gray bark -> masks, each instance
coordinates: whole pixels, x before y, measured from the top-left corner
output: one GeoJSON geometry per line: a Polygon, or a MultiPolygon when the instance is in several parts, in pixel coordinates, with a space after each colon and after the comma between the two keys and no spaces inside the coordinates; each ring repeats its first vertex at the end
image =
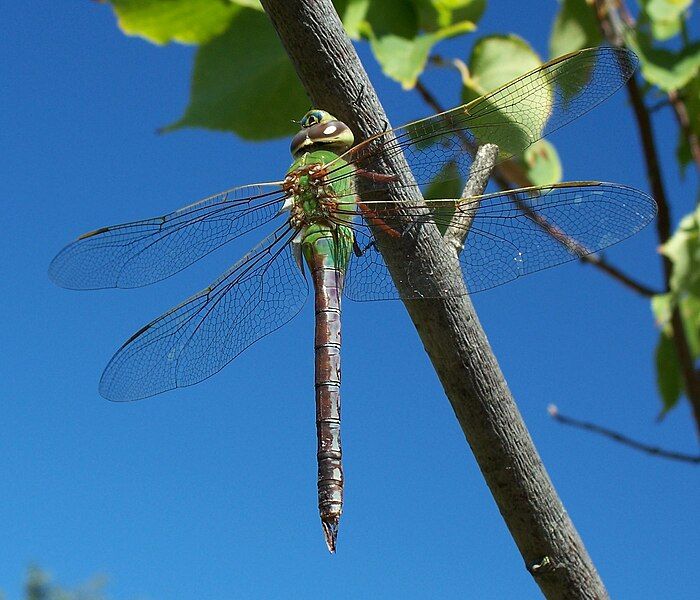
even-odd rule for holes
{"type": "MultiPolygon", "coordinates": [[[[408,300],[404,302],[500,511],[523,557],[526,567],[547,598],[605,599],[608,594],[553,486],[515,404],[468,295],[464,294],[435,299],[408,300]]],[[[359,141],[383,130],[388,121],[364,69],[329,0],[261,0],[314,105],[330,112],[350,126],[359,141]]],[[[457,261],[449,259],[450,253],[434,250],[442,247],[443,241],[434,227],[423,227],[412,246],[411,265],[434,275],[438,288],[464,286],[457,261]]],[[[410,274],[406,272],[406,249],[398,246],[399,242],[377,235],[380,249],[400,292],[410,274]]],[[[389,200],[421,202],[416,188],[393,186],[389,200]]],[[[378,172],[397,172],[406,167],[403,156],[385,161],[378,172]]]]}

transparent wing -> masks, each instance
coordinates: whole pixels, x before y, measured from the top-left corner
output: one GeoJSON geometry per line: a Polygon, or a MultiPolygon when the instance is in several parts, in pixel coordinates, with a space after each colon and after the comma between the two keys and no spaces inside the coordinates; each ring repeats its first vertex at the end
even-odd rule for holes
{"type": "Polygon", "coordinates": [[[100,381],[100,393],[110,400],[121,401],[135,400],[199,382],[216,373],[254,342],[282,326],[299,312],[308,294],[306,280],[294,262],[288,242],[294,233],[286,224],[261,243],[211,285],[145,326],[127,341],[112,358],[105,370],[100,381]]]}
{"type": "MultiPolygon", "coordinates": [[[[380,134],[357,145],[342,157],[356,166],[359,172],[380,173],[402,177],[392,166],[392,157],[403,153],[416,182],[420,185],[459,176],[466,177],[472,164],[474,149],[486,143],[494,143],[500,147],[499,161],[520,153],[533,143],[581,116],[608,98],[630,78],[639,63],[636,55],[629,50],[609,47],[586,49],[557,58],[493,91],[467,104],[380,134]],[[456,170],[442,170],[447,163],[454,163],[456,170]]],[[[362,177],[359,190],[365,200],[379,200],[388,183],[380,178],[362,177]]],[[[338,170],[336,179],[346,176],[338,170]]]]}
{"type": "Polygon", "coordinates": [[[166,215],[149,219],[102,228],[85,234],[64,248],[54,259],[49,268],[49,275],[54,282],[63,287],[72,289],[129,288],[144,286],[171,276],[226,243],[274,218],[286,195],[281,189],[279,183],[265,183],[238,187],[210,197],[166,215]]]}
{"type": "MultiPolygon", "coordinates": [[[[599,251],[632,235],[652,221],[656,214],[656,204],[650,196],[636,189],[615,184],[595,182],[572,182],[537,188],[526,188],[471,198],[457,205],[455,200],[431,201],[429,205],[408,209],[411,226],[403,231],[398,225],[395,212],[383,205],[364,205],[371,211],[376,226],[377,219],[399,235],[398,243],[405,243],[409,292],[403,295],[407,298],[433,297],[437,295],[429,278],[424,278],[411,267],[411,244],[416,227],[424,223],[435,223],[443,232],[450,224],[467,237],[460,258],[460,263],[469,292],[474,293],[497,286],[522,276],[599,251]]],[[[351,260],[346,281],[345,292],[350,299],[363,301],[399,298],[368,226],[357,228],[357,242],[362,255],[351,260]]],[[[435,252],[451,252],[444,245],[435,252]]]]}

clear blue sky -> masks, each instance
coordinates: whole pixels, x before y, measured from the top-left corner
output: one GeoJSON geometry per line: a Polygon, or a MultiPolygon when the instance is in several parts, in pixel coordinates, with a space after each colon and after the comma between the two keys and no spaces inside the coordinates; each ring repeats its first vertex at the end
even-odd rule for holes
{"type": "MultiPolygon", "coordinates": [[[[347,488],[337,556],[327,555],[316,510],[311,304],[293,322],[248,350],[223,372],[200,385],[132,404],[111,404],[97,395],[98,377],[116,347],[138,327],[204,285],[235,260],[243,246],[225,249],[175,278],[141,290],[76,293],[53,287],[45,273],[52,256],[71,238],[99,226],[159,214],[231,186],[279,177],[289,163],[288,139],[252,146],[227,135],[193,129],[158,137],[156,128],[177,119],[186,105],[193,49],[180,46],[158,48],[120,34],[108,6],[85,2],[9,3],[4,10],[2,49],[2,279],[0,480],[0,586],[12,600],[18,597],[27,564],[37,561],[68,586],[105,572],[113,598],[151,600],[319,597],[330,583],[334,598],[427,598],[459,596],[488,599],[540,597],[504,525],[403,306],[397,302],[344,304],[343,434],[347,488]]],[[[656,444],[693,453],[698,447],[685,403],[659,425],[653,359],[656,338],[648,303],[591,269],[572,263],[475,296],[479,315],[548,470],[614,598],[689,599],[700,588],[697,469],[649,457],[553,423],[545,411],[555,401],[563,412],[600,422],[656,444]]],[[[635,131],[623,93],[553,137],[565,162],[566,179],[595,178],[647,188],[635,131]]],[[[556,2],[491,2],[479,32],[518,32],[544,56],[556,2]]],[[[692,207],[697,183],[692,173],[683,183],[674,167],[675,127],[669,114],[660,112],[656,120],[675,220],[692,207]]],[[[652,227],[609,252],[609,258],[649,284],[661,282],[652,227]]],[[[363,56],[394,125],[428,113],[418,97],[385,80],[364,49],[363,56]]],[[[466,58],[473,37],[448,46],[448,51],[466,58]]],[[[455,104],[457,95],[444,94],[443,103],[455,104]]],[[[449,79],[442,91],[457,88],[449,79]]]]}

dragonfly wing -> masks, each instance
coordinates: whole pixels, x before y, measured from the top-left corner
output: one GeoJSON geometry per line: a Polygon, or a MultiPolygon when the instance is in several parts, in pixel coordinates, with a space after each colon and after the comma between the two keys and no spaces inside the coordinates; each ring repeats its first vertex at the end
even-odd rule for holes
{"type": "Polygon", "coordinates": [[[385,262],[376,245],[376,240],[369,229],[356,228],[354,232],[356,247],[361,252],[361,256],[353,256],[348,266],[344,286],[344,295],[353,301],[365,301],[398,299],[399,295],[385,262]]]}
{"type": "Polygon", "coordinates": [[[594,182],[573,182],[537,188],[527,188],[487,195],[468,201],[456,213],[456,220],[468,228],[465,246],[460,256],[460,261],[469,291],[473,293],[497,286],[522,276],[564,263],[601,250],[619,242],[636,233],[653,220],[656,214],[656,204],[650,196],[634,188],[615,184],[594,182]]]}
{"type": "Polygon", "coordinates": [[[60,286],[72,289],[129,288],[144,286],[171,276],[227,242],[274,219],[286,194],[277,182],[237,187],[160,217],[102,228],[85,234],[64,248],[54,259],[49,268],[49,276],[60,286]]]}
{"type": "MultiPolygon", "coordinates": [[[[419,185],[468,175],[476,147],[488,143],[498,144],[500,150],[499,161],[520,153],[533,143],[581,116],[608,98],[630,78],[639,62],[634,52],[621,48],[599,47],[586,49],[557,58],[469,103],[383,133],[368,139],[348,151],[343,158],[357,167],[360,173],[376,171],[386,159],[403,153],[415,180],[419,185]],[[457,169],[443,169],[452,162],[457,169]]],[[[359,189],[365,200],[378,200],[387,183],[380,178],[362,177],[359,189]]]]}
{"type": "MultiPolygon", "coordinates": [[[[406,230],[400,230],[395,208],[388,208],[380,203],[366,203],[365,210],[371,210],[375,228],[379,219],[382,225],[400,235],[399,243],[407,244],[405,273],[410,280],[402,284],[404,298],[436,297],[443,295],[417,265],[413,266],[410,249],[411,236],[422,224],[434,222],[443,233],[449,224],[457,230],[462,229],[466,237],[459,260],[469,293],[474,293],[497,286],[522,276],[597,252],[634,234],[652,221],[656,214],[656,204],[650,196],[636,189],[616,184],[593,182],[571,182],[556,185],[507,191],[466,199],[457,206],[455,200],[436,200],[421,207],[405,208],[403,219],[411,223],[406,230]]],[[[351,261],[346,282],[346,295],[353,300],[393,299],[399,296],[367,225],[356,229],[357,242],[362,254],[351,261]]],[[[443,245],[433,251],[445,253],[445,259],[452,259],[450,247],[443,245]]]]}
{"type": "Polygon", "coordinates": [[[145,326],[125,343],[108,363],[100,382],[100,394],[113,401],[136,400],[176,388],[195,384],[216,373],[250,345],[288,322],[299,312],[308,294],[306,280],[296,265],[288,243],[294,233],[286,224],[262,242],[211,285],[145,326]]]}

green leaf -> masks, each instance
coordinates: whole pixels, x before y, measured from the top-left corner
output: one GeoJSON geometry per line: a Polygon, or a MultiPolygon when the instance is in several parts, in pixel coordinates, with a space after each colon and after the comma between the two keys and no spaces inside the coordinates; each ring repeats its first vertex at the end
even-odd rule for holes
{"type": "Polygon", "coordinates": [[[250,8],[263,12],[264,9],[260,3],[260,0],[228,0],[229,1],[239,5],[243,7],[250,8]]]}
{"type": "Polygon", "coordinates": [[[419,17],[420,28],[426,31],[434,31],[460,22],[467,21],[474,23],[478,22],[486,8],[486,0],[412,0],[419,17]]]}
{"type": "Polygon", "coordinates": [[[651,21],[652,33],[654,39],[661,41],[665,41],[674,37],[680,33],[682,24],[682,20],[679,18],[668,20],[669,21],[651,21]]]}
{"type": "Polygon", "coordinates": [[[414,37],[409,38],[394,34],[377,35],[371,30],[370,35],[370,45],[376,58],[387,76],[401,83],[404,89],[410,89],[414,87],[418,78],[424,69],[432,47],[441,40],[474,30],[475,26],[472,22],[462,22],[433,32],[425,34],[419,34],[414,37]]]}
{"type": "MultiPolygon", "coordinates": [[[[540,66],[541,62],[538,56],[525,41],[515,35],[496,35],[485,37],[479,40],[472,50],[467,71],[463,72],[463,84],[462,95],[463,101],[468,103],[509,82],[520,75],[540,66]]],[[[489,111],[479,107],[483,117],[472,117],[470,128],[481,134],[480,143],[490,142],[498,145],[504,156],[517,153],[522,148],[528,146],[533,132],[509,118],[508,112],[489,111]]],[[[540,91],[537,96],[542,97],[537,109],[542,110],[543,116],[540,122],[544,123],[550,111],[553,98],[540,91]]],[[[547,85],[547,81],[543,79],[542,84],[547,85]]],[[[533,118],[533,122],[539,121],[533,118]]]]}
{"type": "Polygon", "coordinates": [[[668,20],[676,18],[684,13],[691,5],[694,0],[642,0],[644,10],[652,20],[668,20]]]}
{"type": "Polygon", "coordinates": [[[393,35],[409,39],[415,37],[419,32],[419,17],[412,0],[372,0],[367,11],[365,24],[367,37],[373,37],[380,38],[386,35],[393,35]]]}
{"type": "Polygon", "coordinates": [[[156,44],[164,44],[173,41],[189,44],[199,44],[204,43],[225,31],[231,20],[240,9],[244,0],[233,2],[226,0],[110,0],[118,20],[119,26],[125,34],[142,37],[156,44]]]}
{"type": "Polygon", "coordinates": [[[670,282],[671,291],[678,297],[685,293],[690,293],[700,298],[700,206],[692,213],[683,218],[673,236],[659,248],[661,252],[674,264],[670,282]]]}
{"type": "Polygon", "coordinates": [[[684,217],[673,235],[659,250],[670,259],[673,268],[670,281],[670,293],[655,296],[652,300],[652,308],[658,324],[662,327],[662,337],[657,348],[657,379],[663,402],[662,416],[675,405],[684,386],[682,373],[673,343],[672,312],[677,309],[679,313],[692,358],[696,361],[700,356],[700,205],[694,212],[684,217]]]}
{"type": "Polygon", "coordinates": [[[554,58],[580,49],[598,46],[602,38],[596,17],[594,9],[586,0],[563,0],[555,20],[550,38],[550,57],[554,58]]]}
{"type": "Polygon", "coordinates": [[[478,3],[473,0],[336,0],[347,31],[352,38],[363,37],[369,39],[371,48],[385,75],[401,83],[404,89],[412,88],[425,67],[432,47],[440,41],[475,29],[474,23],[463,19],[455,23],[454,15],[471,7],[474,12],[478,3]]]}
{"type": "Polygon", "coordinates": [[[661,333],[655,354],[657,385],[662,401],[662,410],[658,418],[663,418],[669,410],[675,407],[684,388],[684,382],[680,366],[674,344],[672,338],[664,333],[661,333]]]}
{"type": "MultiPolygon", "coordinates": [[[[660,418],[675,406],[685,386],[684,379],[673,339],[673,331],[670,324],[671,314],[675,307],[675,294],[664,294],[656,296],[652,299],[652,307],[658,320],[662,325],[662,330],[656,353],[657,383],[662,398],[663,406],[660,418]]],[[[700,355],[700,298],[692,294],[684,294],[677,305],[692,358],[696,361],[700,355]]]]}
{"type": "Polygon", "coordinates": [[[546,185],[558,183],[562,180],[562,165],[558,154],[554,146],[546,140],[539,140],[527,148],[523,155],[522,159],[518,161],[524,168],[530,180],[535,185],[546,185]]]}
{"type": "Polygon", "coordinates": [[[648,18],[652,26],[652,31],[654,38],[661,41],[669,39],[679,33],[685,15],[693,0],[641,0],[643,12],[643,16],[648,18]]]}
{"type": "Polygon", "coordinates": [[[627,44],[636,52],[640,59],[642,74],[647,81],[666,92],[673,91],[683,87],[700,71],[700,41],[684,47],[680,52],[675,52],[661,48],[653,48],[650,37],[640,33],[635,35],[631,33],[626,36],[627,44]]]}
{"type": "Polygon", "coordinates": [[[679,304],[679,308],[683,323],[691,354],[694,359],[700,358],[700,297],[693,294],[686,294],[681,300],[679,304]]]}
{"type": "Polygon", "coordinates": [[[670,293],[666,293],[662,294],[657,294],[652,297],[651,303],[652,311],[654,315],[657,326],[668,334],[670,334],[670,325],[672,312],[675,306],[674,294],[670,293]]]}
{"type": "Polygon", "coordinates": [[[349,37],[356,40],[360,39],[363,25],[366,19],[370,4],[370,0],[334,0],[334,3],[343,23],[346,32],[349,37]]]}
{"type": "Polygon", "coordinates": [[[463,193],[464,184],[459,172],[458,165],[453,161],[446,163],[443,167],[423,192],[423,196],[426,200],[429,206],[432,204],[434,214],[438,222],[437,228],[443,236],[454,214],[455,210],[454,204],[450,203],[429,202],[432,200],[449,199],[459,199],[463,193]]]}
{"type": "Polygon", "coordinates": [[[290,119],[300,117],[308,108],[308,99],[277,36],[266,17],[257,11],[243,9],[232,21],[227,32],[200,48],[196,56],[189,104],[183,117],[164,130],[170,131],[187,126],[234,132],[243,138],[257,140],[286,136],[296,130],[290,119]]]}
{"type": "Polygon", "coordinates": [[[493,35],[481,38],[473,48],[469,63],[470,75],[468,81],[464,81],[467,92],[475,98],[508,82],[522,74],[540,66],[542,61],[525,40],[515,35],[493,35]]]}
{"type": "Polygon", "coordinates": [[[678,134],[678,143],[676,149],[676,156],[681,172],[681,176],[684,177],[685,175],[687,165],[692,161],[692,155],[689,142],[683,131],[679,129],[678,134]]]}
{"type": "MultiPolygon", "coordinates": [[[[452,22],[468,21],[476,23],[480,20],[486,9],[486,0],[442,0],[441,4],[449,8],[452,12],[452,22]]],[[[439,2],[441,0],[434,0],[439,2]]]]}

